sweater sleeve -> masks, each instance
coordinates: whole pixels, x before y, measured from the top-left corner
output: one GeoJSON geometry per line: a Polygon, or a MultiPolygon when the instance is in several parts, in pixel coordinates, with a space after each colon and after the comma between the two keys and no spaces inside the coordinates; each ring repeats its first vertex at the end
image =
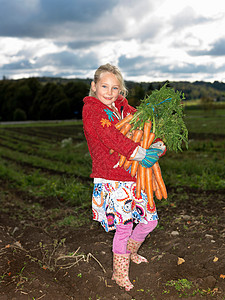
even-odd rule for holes
{"type": "Polygon", "coordinates": [[[134,151],[138,144],[129,139],[117,130],[114,125],[115,123],[115,116],[110,113],[110,110],[105,109],[101,111],[97,110],[93,108],[88,110],[88,109],[84,111],[84,120],[86,124],[86,129],[91,136],[96,140],[100,140],[103,145],[109,149],[112,149],[120,154],[125,156],[129,158],[134,151]]]}

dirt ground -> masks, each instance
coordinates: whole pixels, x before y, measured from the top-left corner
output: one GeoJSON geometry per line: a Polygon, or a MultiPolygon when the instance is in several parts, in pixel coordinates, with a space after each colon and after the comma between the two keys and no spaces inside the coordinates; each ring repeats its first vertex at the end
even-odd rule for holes
{"type": "MultiPolygon", "coordinates": [[[[55,209],[56,216],[59,209],[68,209],[54,199],[36,199],[11,189],[6,192],[4,186],[0,188],[1,203],[0,224],[0,300],[41,300],[79,300],[116,299],[135,300],[155,299],[159,300],[184,298],[191,299],[225,299],[225,249],[224,240],[225,236],[224,217],[225,210],[224,193],[211,191],[206,193],[200,190],[168,189],[168,195],[173,194],[173,202],[169,205],[158,205],[158,212],[160,219],[158,227],[149,235],[140,250],[140,254],[148,258],[149,263],[138,265],[131,263],[130,268],[130,279],[135,287],[128,292],[118,286],[111,280],[112,272],[112,245],[113,233],[106,233],[98,223],[91,220],[91,212],[86,213],[91,222],[79,228],[68,226],[60,227],[54,225],[57,217],[48,216],[49,209],[55,209]],[[46,210],[42,220],[37,216],[38,210],[37,201],[46,210]],[[33,207],[32,215],[27,207],[33,207]],[[29,205],[24,207],[22,203],[29,205]]],[[[83,212],[73,212],[74,215],[83,212]]]]}

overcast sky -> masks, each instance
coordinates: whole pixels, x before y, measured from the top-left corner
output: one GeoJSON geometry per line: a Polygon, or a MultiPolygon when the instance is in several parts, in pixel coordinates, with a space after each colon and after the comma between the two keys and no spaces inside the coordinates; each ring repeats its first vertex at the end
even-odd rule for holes
{"type": "Polygon", "coordinates": [[[225,1],[217,0],[210,1],[202,0],[0,0],[0,80],[4,76],[15,79],[24,77],[41,76],[56,76],[70,78],[93,78],[94,72],[99,65],[109,62],[120,68],[126,80],[144,81],[183,80],[191,81],[202,80],[212,82],[216,80],[225,82],[225,1]]]}

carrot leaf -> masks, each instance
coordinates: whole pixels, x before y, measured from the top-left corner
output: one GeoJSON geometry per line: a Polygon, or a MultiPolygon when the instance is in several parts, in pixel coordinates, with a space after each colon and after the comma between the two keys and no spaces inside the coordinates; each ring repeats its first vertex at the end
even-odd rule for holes
{"type": "Polygon", "coordinates": [[[188,131],[184,122],[184,112],[182,102],[185,98],[184,94],[169,87],[168,88],[166,83],[163,87],[158,90],[154,90],[150,95],[145,97],[137,108],[137,112],[135,113],[133,118],[131,122],[134,129],[138,127],[143,129],[144,123],[148,120],[152,120],[152,130],[155,134],[155,138],[160,138],[166,145],[168,150],[177,151],[182,151],[182,146],[185,145],[188,149],[188,131]]]}

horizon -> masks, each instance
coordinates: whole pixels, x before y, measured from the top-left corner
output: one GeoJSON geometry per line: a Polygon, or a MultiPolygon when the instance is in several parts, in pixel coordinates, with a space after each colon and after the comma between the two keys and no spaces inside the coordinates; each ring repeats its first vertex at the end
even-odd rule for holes
{"type": "MultiPolygon", "coordinates": [[[[2,76],[6,78],[1,78],[0,81],[8,80],[15,81],[30,79],[35,78],[35,79],[39,79],[43,78],[50,79],[69,80],[87,80],[92,81],[93,79],[88,77],[84,78],[80,77],[73,77],[69,78],[57,76],[35,76],[16,78],[8,78],[4,76],[2,76]]],[[[172,82],[177,83],[181,82],[193,84],[199,82],[208,83],[212,84],[216,82],[223,84],[225,84],[225,82],[217,80],[212,81],[198,80],[191,81],[187,80],[172,80],[164,79],[166,80],[144,81],[130,80],[124,79],[125,82],[144,83],[161,83],[165,82],[174,83],[172,82]]]]}

